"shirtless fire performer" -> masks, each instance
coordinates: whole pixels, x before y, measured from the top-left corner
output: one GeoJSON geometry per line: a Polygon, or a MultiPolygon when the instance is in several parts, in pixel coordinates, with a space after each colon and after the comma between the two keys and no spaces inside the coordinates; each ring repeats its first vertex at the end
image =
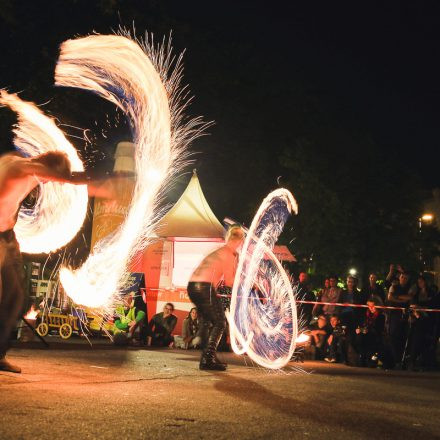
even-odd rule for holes
{"type": "MultiPolygon", "coordinates": [[[[7,153],[0,157],[0,370],[21,373],[20,367],[13,365],[6,360],[5,356],[8,349],[10,335],[22,311],[25,295],[23,283],[24,275],[21,254],[13,229],[16,223],[21,203],[39,183],[54,182],[77,184],[85,184],[91,182],[84,173],[71,174],[70,163],[64,152],[52,151],[40,155],[27,158],[21,156],[16,153],[7,153]]],[[[104,196],[109,194],[104,187],[97,187],[89,186],[89,194],[104,196]]]]}
{"type": "Polygon", "coordinates": [[[204,348],[202,354],[199,367],[202,370],[213,370],[224,371],[227,365],[218,361],[216,354],[216,350],[226,326],[226,320],[222,303],[216,295],[218,287],[222,284],[230,288],[233,284],[238,260],[238,249],[243,244],[244,238],[244,232],[240,225],[232,225],[228,231],[226,237],[226,244],[204,258],[192,275],[188,284],[187,290],[191,301],[195,304],[202,319],[204,348]]]}

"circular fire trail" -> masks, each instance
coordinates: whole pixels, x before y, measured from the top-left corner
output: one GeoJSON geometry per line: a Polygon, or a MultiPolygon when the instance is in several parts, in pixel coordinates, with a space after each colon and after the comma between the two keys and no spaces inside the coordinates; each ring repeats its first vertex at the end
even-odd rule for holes
{"type": "Polygon", "coordinates": [[[230,327],[231,344],[234,351],[239,354],[246,352],[252,360],[264,367],[272,369],[280,369],[289,362],[294,352],[297,335],[297,319],[295,299],[290,281],[281,264],[272,252],[274,246],[290,214],[297,213],[297,204],[291,193],[285,189],[278,189],[269,194],[262,203],[248,231],[240,256],[234,283],[228,320],[230,327]]]}
{"type": "MultiPolygon", "coordinates": [[[[74,185],[49,182],[45,184],[40,184],[39,196],[34,208],[21,207],[14,230],[22,252],[35,254],[40,253],[50,253],[64,246],[72,240],[82,226],[86,215],[88,198],[87,187],[74,185]]],[[[26,156],[33,156],[47,152],[56,150],[65,152],[70,160],[72,171],[84,171],[83,164],[75,148],[65,137],[63,133],[56,125],[53,119],[46,116],[32,103],[22,101],[17,95],[8,93],[2,89],[0,93],[0,104],[6,105],[18,114],[18,123],[14,130],[14,143],[17,149],[26,156]]]]}

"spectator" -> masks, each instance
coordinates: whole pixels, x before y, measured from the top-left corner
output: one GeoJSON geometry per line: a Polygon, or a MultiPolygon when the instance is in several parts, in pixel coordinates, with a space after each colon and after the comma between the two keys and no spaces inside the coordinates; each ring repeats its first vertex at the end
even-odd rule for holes
{"type": "MultiPolygon", "coordinates": [[[[316,301],[320,302],[322,297],[324,294],[328,294],[328,290],[330,289],[330,282],[328,277],[324,281],[324,287],[322,287],[320,291],[317,293],[316,297],[316,301]]],[[[313,316],[316,317],[318,316],[319,312],[322,308],[319,304],[315,304],[312,311],[313,316]]]]}
{"type": "MultiPolygon", "coordinates": [[[[405,342],[406,330],[406,317],[402,310],[390,310],[388,317],[388,331],[390,346],[394,363],[399,368],[401,368],[403,361],[403,354],[405,342]]],[[[403,271],[399,276],[398,283],[393,283],[389,289],[387,297],[387,305],[397,307],[407,308],[413,295],[410,289],[409,274],[403,271]]]]}
{"type": "MultiPolygon", "coordinates": [[[[346,289],[342,290],[340,302],[348,304],[365,305],[367,297],[364,296],[364,292],[360,292],[357,286],[357,278],[348,275],[346,283],[346,289]]],[[[347,306],[339,308],[339,314],[342,325],[346,326],[351,336],[354,335],[354,330],[358,325],[363,316],[363,309],[347,306]]]]}
{"type": "Polygon", "coordinates": [[[414,295],[412,299],[413,309],[409,319],[410,330],[409,328],[409,368],[413,369],[422,368],[434,368],[436,363],[436,350],[438,342],[438,322],[439,318],[438,313],[425,313],[417,309],[422,308],[437,308],[437,292],[435,287],[429,286],[425,277],[421,274],[417,280],[414,295]]]}
{"type": "MultiPolygon", "coordinates": [[[[323,290],[322,294],[319,301],[324,303],[326,302],[335,303],[339,302],[341,294],[341,289],[337,285],[337,276],[331,276],[329,279],[329,286],[328,290],[323,290]]],[[[324,313],[327,318],[333,314],[337,312],[337,306],[331,305],[323,305],[317,304],[314,309],[315,316],[320,313],[324,313]]]]}
{"type": "MultiPolygon", "coordinates": [[[[302,272],[299,275],[299,280],[296,286],[296,299],[304,301],[315,301],[315,297],[314,293],[310,289],[308,273],[302,272]]],[[[303,304],[299,303],[297,307],[298,311],[298,317],[300,322],[307,326],[309,325],[312,319],[312,313],[314,306],[313,304],[303,304]]]]}
{"type": "Polygon", "coordinates": [[[148,325],[147,346],[158,346],[165,347],[172,346],[174,339],[171,334],[176,326],[177,321],[177,317],[172,314],[174,310],[174,305],[171,303],[166,303],[162,312],[155,314],[151,319],[148,325]]]}
{"type": "Polygon", "coordinates": [[[327,339],[331,332],[327,319],[325,315],[321,314],[318,318],[317,322],[313,323],[310,328],[309,334],[311,338],[311,346],[314,347],[314,356],[315,360],[320,360],[324,359],[327,339]]]}
{"type": "Polygon", "coordinates": [[[405,272],[401,265],[390,264],[389,272],[388,273],[385,280],[385,288],[388,290],[391,286],[393,283],[393,281],[397,280],[398,282],[400,274],[404,273],[405,272]]]}
{"type": "Polygon", "coordinates": [[[364,298],[369,298],[373,296],[376,296],[380,298],[383,304],[385,301],[385,292],[383,288],[380,284],[377,283],[377,276],[374,272],[369,275],[369,281],[367,286],[362,289],[364,298]]]}
{"type": "Polygon", "coordinates": [[[375,307],[383,305],[381,298],[378,296],[373,296],[367,299],[368,308],[365,313],[362,321],[356,330],[356,345],[359,356],[359,366],[363,367],[370,366],[376,366],[379,359],[384,363],[384,349],[383,338],[385,326],[385,316],[380,310],[375,307]]]}
{"type": "Polygon", "coordinates": [[[115,345],[127,345],[133,337],[135,331],[145,318],[145,312],[136,308],[133,303],[133,298],[130,293],[123,298],[123,304],[116,307],[115,313],[117,317],[114,322],[113,329],[114,341],[115,345]]]}
{"type": "Polygon", "coordinates": [[[419,310],[419,306],[414,304],[410,306],[409,319],[408,342],[407,340],[409,359],[408,368],[411,370],[415,370],[428,367],[429,351],[430,322],[427,313],[419,310]]]}
{"type": "Polygon", "coordinates": [[[182,332],[182,336],[174,336],[174,343],[176,348],[188,349],[189,348],[199,348],[201,344],[201,329],[196,307],[193,307],[190,311],[188,315],[183,322],[182,332]]]}
{"type": "Polygon", "coordinates": [[[433,305],[433,300],[436,294],[436,290],[429,286],[426,279],[422,274],[417,279],[416,285],[415,285],[413,290],[414,294],[412,299],[412,303],[420,306],[428,308],[433,305]]]}
{"type": "Polygon", "coordinates": [[[327,355],[324,360],[331,363],[338,362],[346,362],[346,329],[342,326],[338,314],[333,314],[330,318],[330,326],[331,324],[330,334],[328,337],[326,347],[327,355]]]}

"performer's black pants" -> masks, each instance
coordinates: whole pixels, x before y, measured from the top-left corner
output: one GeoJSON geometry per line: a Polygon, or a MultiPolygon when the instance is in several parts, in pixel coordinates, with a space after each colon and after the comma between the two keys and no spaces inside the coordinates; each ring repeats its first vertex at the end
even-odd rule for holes
{"type": "Polygon", "coordinates": [[[210,283],[202,282],[189,282],[187,289],[190,298],[197,308],[197,310],[202,319],[202,348],[215,352],[219,342],[226,327],[226,320],[224,310],[221,301],[216,295],[216,290],[210,283]]]}
{"type": "Polygon", "coordinates": [[[23,308],[25,296],[24,287],[24,276],[23,265],[18,243],[15,237],[13,230],[0,232],[0,360],[8,350],[10,334],[14,328],[23,308]]]}

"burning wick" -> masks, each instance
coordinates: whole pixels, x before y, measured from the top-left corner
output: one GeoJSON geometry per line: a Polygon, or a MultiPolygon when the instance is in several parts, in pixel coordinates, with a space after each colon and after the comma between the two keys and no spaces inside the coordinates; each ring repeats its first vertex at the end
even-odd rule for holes
{"type": "Polygon", "coordinates": [[[34,305],[32,305],[31,308],[24,317],[27,320],[35,320],[38,315],[39,311],[34,308],[34,305]]]}

